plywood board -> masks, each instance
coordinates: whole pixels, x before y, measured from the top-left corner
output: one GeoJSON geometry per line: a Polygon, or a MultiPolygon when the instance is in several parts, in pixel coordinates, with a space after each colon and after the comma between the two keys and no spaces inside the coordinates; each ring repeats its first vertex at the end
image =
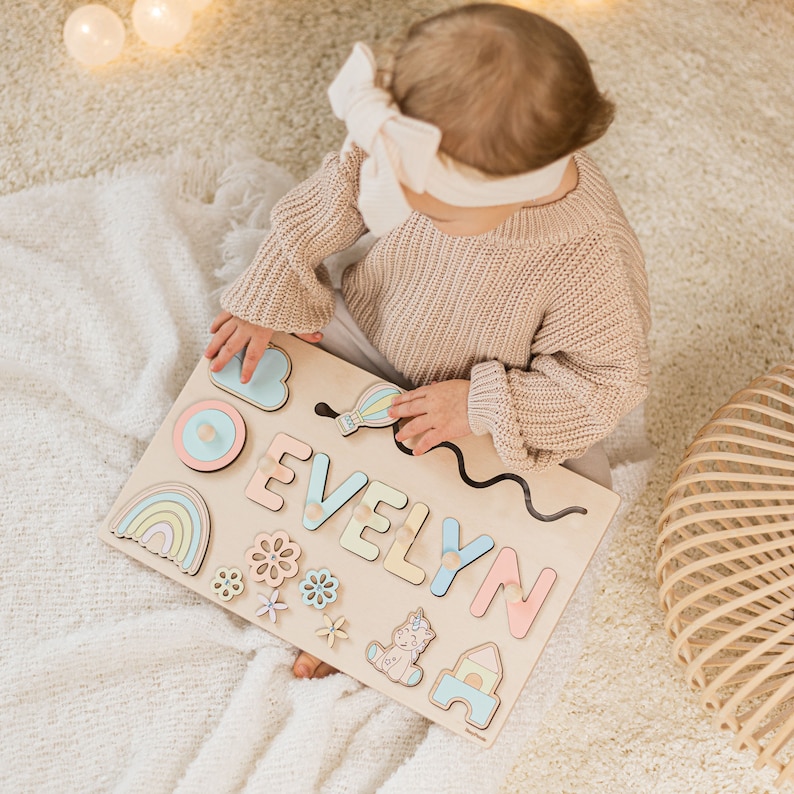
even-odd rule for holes
{"type": "Polygon", "coordinates": [[[530,476],[507,472],[487,437],[469,436],[416,457],[396,441],[382,407],[390,401],[388,384],[294,337],[278,334],[248,387],[240,387],[237,358],[215,377],[201,360],[99,530],[102,540],[224,607],[482,746],[492,745],[555,627],[618,506],[619,496],[561,467],[530,476]]]}

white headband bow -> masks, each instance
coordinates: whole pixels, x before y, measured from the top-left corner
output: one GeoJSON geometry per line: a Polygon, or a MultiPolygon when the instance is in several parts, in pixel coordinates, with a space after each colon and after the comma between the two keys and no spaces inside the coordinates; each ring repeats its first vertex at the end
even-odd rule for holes
{"type": "Polygon", "coordinates": [[[532,200],[552,193],[559,186],[570,157],[566,156],[540,169],[509,177],[493,177],[451,159],[437,156],[442,133],[435,125],[402,115],[389,92],[375,86],[376,66],[372,53],[366,45],[358,42],[328,91],[333,113],[347,124],[348,135],[343,152],[354,142],[369,155],[361,167],[359,209],[370,230],[378,237],[407,219],[412,211],[405,198],[401,183],[417,193],[427,193],[448,204],[461,207],[497,206],[532,200]]]}

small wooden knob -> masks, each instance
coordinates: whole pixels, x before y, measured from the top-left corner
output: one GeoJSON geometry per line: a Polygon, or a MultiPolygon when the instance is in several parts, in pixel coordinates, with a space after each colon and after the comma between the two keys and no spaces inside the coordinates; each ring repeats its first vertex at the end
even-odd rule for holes
{"type": "Polygon", "coordinates": [[[353,516],[355,520],[363,524],[370,520],[372,517],[374,512],[371,507],[363,503],[359,503],[353,510],[353,516]]]}
{"type": "Polygon", "coordinates": [[[441,562],[443,567],[449,570],[456,570],[460,567],[461,561],[460,555],[456,552],[450,551],[443,554],[441,562]]]}
{"type": "Polygon", "coordinates": [[[277,465],[277,461],[272,456],[266,455],[259,460],[257,466],[259,472],[266,477],[271,477],[275,472],[277,465]]]}
{"type": "Polygon", "coordinates": [[[216,431],[214,427],[207,423],[203,423],[196,429],[197,436],[202,442],[207,443],[212,442],[216,436],[216,431]]]}
{"type": "Polygon", "coordinates": [[[414,538],[414,534],[410,528],[404,525],[397,529],[396,534],[396,541],[399,545],[406,546],[411,544],[414,538]]]}
{"type": "Polygon", "coordinates": [[[321,520],[323,516],[323,509],[321,505],[317,503],[308,503],[305,509],[304,515],[307,520],[311,522],[316,522],[321,520]]]}
{"type": "Polygon", "coordinates": [[[523,593],[519,584],[515,583],[512,583],[505,586],[505,598],[510,603],[516,603],[523,600],[523,593]]]}

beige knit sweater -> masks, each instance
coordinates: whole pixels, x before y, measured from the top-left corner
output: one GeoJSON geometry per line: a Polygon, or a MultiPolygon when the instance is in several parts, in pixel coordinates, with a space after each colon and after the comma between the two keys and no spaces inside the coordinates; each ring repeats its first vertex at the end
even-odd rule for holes
{"type": "MultiPolygon", "coordinates": [[[[538,470],[582,453],[613,429],[619,418],[645,398],[649,379],[647,340],[650,317],[646,277],[641,250],[609,185],[588,155],[577,152],[578,186],[564,198],[551,204],[523,209],[489,233],[468,237],[446,236],[418,212],[378,241],[360,262],[346,268],[341,288],[351,314],[371,343],[410,381],[418,385],[451,378],[471,379],[468,418],[474,434],[490,433],[503,463],[515,470],[538,470]]],[[[356,205],[359,170],[364,154],[356,148],[344,158],[328,154],[318,172],[285,196],[272,210],[272,227],[247,271],[221,296],[222,307],[242,319],[285,332],[313,332],[328,324],[334,309],[333,291],[323,258],[354,243],[366,230],[356,205]]]]}

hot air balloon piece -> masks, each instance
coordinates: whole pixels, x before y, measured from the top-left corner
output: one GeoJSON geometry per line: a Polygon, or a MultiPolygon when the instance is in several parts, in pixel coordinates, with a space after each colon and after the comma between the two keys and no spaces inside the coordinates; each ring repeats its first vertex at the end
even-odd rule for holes
{"type": "Polygon", "coordinates": [[[363,393],[357,402],[355,408],[349,412],[339,415],[335,420],[342,435],[346,436],[355,432],[362,426],[375,428],[386,427],[393,424],[398,420],[389,416],[388,411],[391,406],[394,397],[402,393],[398,387],[390,383],[380,382],[371,387],[363,393]]]}

